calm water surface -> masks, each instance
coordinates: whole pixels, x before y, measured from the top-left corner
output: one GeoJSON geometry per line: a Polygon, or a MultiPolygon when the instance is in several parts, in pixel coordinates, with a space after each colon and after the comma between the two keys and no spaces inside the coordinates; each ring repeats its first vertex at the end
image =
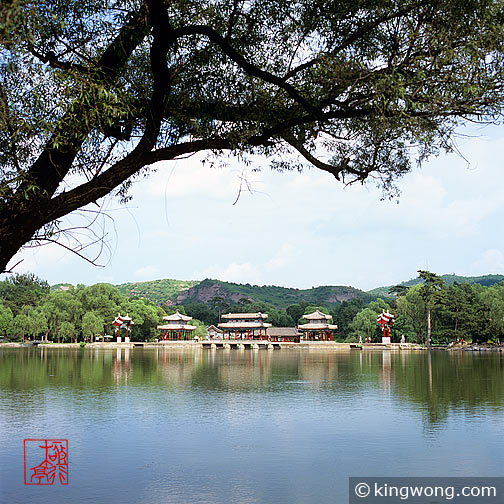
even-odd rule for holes
{"type": "Polygon", "coordinates": [[[150,350],[34,349],[0,349],[0,502],[10,503],[206,503],[299,503],[348,502],[348,476],[502,476],[504,463],[504,355],[497,353],[442,352],[402,353],[354,351],[339,353],[296,351],[150,350]],[[23,440],[27,438],[64,438],[69,440],[69,486],[24,486],[23,482],[23,440]]]}

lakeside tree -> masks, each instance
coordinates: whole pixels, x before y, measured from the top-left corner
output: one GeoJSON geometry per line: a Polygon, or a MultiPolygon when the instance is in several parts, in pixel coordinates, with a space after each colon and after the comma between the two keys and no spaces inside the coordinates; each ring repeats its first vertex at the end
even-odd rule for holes
{"type": "Polygon", "coordinates": [[[46,297],[49,293],[50,289],[49,285],[46,281],[39,278],[33,274],[16,274],[9,277],[5,280],[0,282],[0,296],[4,305],[10,308],[15,316],[18,314],[24,306],[33,306],[46,297]]]}
{"type": "Polygon", "coordinates": [[[4,306],[4,304],[0,302],[0,335],[11,335],[13,328],[13,322],[14,318],[12,312],[10,308],[4,306]]]}
{"type": "Polygon", "coordinates": [[[412,168],[411,154],[419,163],[442,149],[450,149],[453,132],[461,121],[500,120],[503,102],[503,0],[375,0],[326,2],[299,0],[209,1],[172,0],[50,1],[9,0],[0,7],[2,56],[0,67],[0,272],[16,266],[8,262],[23,245],[56,242],[71,247],[71,230],[63,227],[61,218],[79,210],[86,224],[95,222],[101,199],[111,192],[123,202],[135,177],[145,175],[156,162],[174,160],[197,152],[230,153],[243,158],[254,152],[268,156],[272,168],[291,171],[308,164],[332,174],[343,183],[374,181],[389,194],[395,194],[394,181],[412,168]]]}
{"type": "Polygon", "coordinates": [[[430,350],[431,342],[431,334],[432,330],[431,321],[431,315],[433,307],[439,302],[444,290],[444,282],[439,276],[434,273],[424,270],[418,270],[419,276],[424,282],[419,289],[419,293],[426,305],[427,325],[427,337],[426,342],[427,346],[430,350]]]}
{"type": "Polygon", "coordinates": [[[84,314],[83,318],[81,323],[82,335],[85,340],[89,339],[90,342],[93,342],[95,337],[101,334],[103,335],[104,327],[104,320],[96,313],[91,311],[84,314]]]}
{"type": "Polygon", "coordinates": [[[309,303],[301,299],[298,303],[290,305],[286,308],[286,312],[290,317],[292,319],[293,323],[297,325],[303,314],[305,314],[305,310],[309,303]]]}
{"type": "Polygon", "coordinates": [[[381,329],[377,321],[378,316],[383,310],[388,311],[390,308],[388,304],[382,299],[378,299],[375,301],[371,302],[354,316],[349,328],[352,331],[347,339],[350,341],[355,341],[360,337],[364,340],[367,338],[371,338],[372,342],[376,340],[380,341],[381,334],[381,329]]]}
{"type": "MultiPolygon", "coordinates": [[[[98,284],[88,287],[81,285],[51,292],[43,297],[35,295],[38,290],[38,282],[30,284],[35,293],[25,297],[29,302],[21,307],[14,317],[12,310],[4,304],[3,294],[8,295],[11,291],[0,288],[0,336],[17,336],[22,339],[28,336],[35,338],[42,337],[46,342],[50,340],[76,341],[80,339],[91,339],[113,330],[112,321],[118,312],[125,314],[129,313],[135,323],[130,330],[130,334],[134,340],[152,340],[158,336],[157,326],[166,314],[163,308],[145,299],[129,298],[122,294],[114,286],[107,284],[98,284]]],[[[4,282],[11,286],[12,277],[4,282]]],[[[205,330],[200,327],[199,335],[205,330]]],[[[199,327],[202,323],[195,321],[199,327]]],[[[183,307],[178,308],[183,311],[183,307]]]]}
{"type": "Polygon", "coordinates": [[[406,294],[397,298],[396,302],[399,325],[396,329],[404,328],[405,333],[405,337],[417,342],[421,343],[425,342],[425,330],[427,317],[426,316],[426,309],[425,302],[420,293],[421,285],[419,284],[409,288],[406,294]]]}

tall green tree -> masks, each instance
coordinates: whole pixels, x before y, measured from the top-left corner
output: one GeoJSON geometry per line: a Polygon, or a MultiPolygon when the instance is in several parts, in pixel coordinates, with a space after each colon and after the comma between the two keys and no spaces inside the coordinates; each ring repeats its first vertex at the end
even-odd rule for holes
{"type": "Polygon", "coordinates": [[[218,316],[218,320],[220,323],[221,315],[224,313],[228,310],[230,306],[228,302],[221,296],[214,296],[211,300],[210,298],[209,304],[213,310],[217,312],[218,316]]]}
{"type": "Polygon", "coordinates": [[[210,308],[207,304],[200,302],[187,303],[189,304],[184,305],[187,315],[199,320],[203,321],[206,325],[217,324],[218,322],[218,317],[217,313],[210,308]]]}
{"type": "Polygon", "coordinates": [[[266,153],[275,169],[290,170],[309,164],[332,174],[343,183],[374,180],[389,193],[394,192],[394,181],[411,168],[410,145],[416,145],[417,162],[442,149],[450,149],[450,137],[459,122],[493,120],[501,117],[503,101],[503,0],[418,0],[341,0],[329,3],[309,0],[215,0],[133,1],[13,0],[3,3],[0,10],[2,55],[0,69],[0,272],[10,268],[9,261],[23,244],[60,240],[65,232],[60,219],[113,192],[124,202],[133,177],[148,173],[148,167],[159,161],[170,161],[197,152],[266,153]]]}
{"type": "Polygon", "coordinates": [[[16,336],[20,337],[23,342],[27,333],[28,333],[29,321],[28,315],[24,313],[19,313],[14,317],[12,327],[16,335],[16,336]]]}
{"type": "Polygon", "coordinates": [[[13,329],[13,322],[14,318],[12,312],[10,308],[6,307],[0,302],[0,335],[10,335],[13,329]]]}
{"type": "MultiPolygon", "coordinates": [[[[504,341],[504,285],[501,284],[495,285],[482,290],[479,295],[479,299],[485,308],[485,317],[480,319],[480,331],[494,341],[504,341]]],[[[486,339],[480,337],[479,340],[486,339]]]]}
{"type": "Polygon", "coordinates": [[[308,302],[304,301],[301,301],[298,303],[290,305],[286,308],[286,312],[292,320],[295,325],[299,324],[299,320],[305,312],[306,307],[308,306],[308,302]]]}
{"type": "Polygon", "coordinates": [[[28,334],[35,339],[45,334],[48,328],[47,318],[41,306],[34,307],[30,307],[27,314],[28,318],[27,323],[27,334],[28,334]]]}
{"type": "Polygon", "coordinates": [[[24,306],[34,306],[43,300],[49,294],[50,288],[48,283],[31,273],[10,275],[5,281],[0,282],[0,299],[5,305],[11,309],[14,315],[18,314],[24,306]]]}
{"type": "Polygon", "coordinates": [[[358,312],[362,310],[363,306],[363,301],[359,298],[356,298],[344,301],[340,304],[335,306],[331,312],[333,316],[333,321],[338,327],[337,334],[340,339],[344,339],[348,334],[352,321],[358,312]]]}
{"type": "Polygon", "coordinates": [[[378,327],[377,320],[377,312],[369,307],[365,307],[365,308],[358,312],[355,316],[350,326],[350,328],[357,337],[357,338],[361,337],[363,341],[370,338],[374,341],[376,337],[378,327]]]}
{"type": "Polygon", "coordinates": [[[431,344],[431,330],[432,332],[431,321],[432,309],[440,300],[444,290],[444,284],[442,279],[434,273],[424,270],[418,270],[419,276],[424,282],[419,291],[420,296],[422,297],[426,305],[427,321],[427,346],[430,350],[431,344]]]}
{"type": "Polygon", "coordinates": [[[421,285],[419,284],[409,288],[407,294],[396,299],[397,308],[396,312],[398,317],[404,319],[401,323],[407,327],[411,327],[415,334],[415,340],[419,343],[424,343],[425,339],[424,336],[426,325],[427,316],[426,315],[426,304],[420,293],[421,285]]]}
{"type": "Polygon", "coordinates": [[[92,343],[94,340],[94,338],[103,333],[104,329],[104,321],[102,317],[98,314],[92,311],[86,312],[82,318],[81,325],[82,335],[85,340],[89,339],[92,343]]]}

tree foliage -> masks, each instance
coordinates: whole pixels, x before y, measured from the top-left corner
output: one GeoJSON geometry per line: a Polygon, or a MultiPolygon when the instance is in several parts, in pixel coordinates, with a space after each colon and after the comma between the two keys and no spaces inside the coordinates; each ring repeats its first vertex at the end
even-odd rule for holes
{"type": "MultiPolygon", "coordinates": [[[[130,332],[133,340],[152,340],[160,335],[157,327],[166,313],[164,309],[145,299],[129,298],[119,292],[114,286],[107,284],[98,284],[88,287],[80,285],[75,288],[71,287],[66,290],[56,290],[49,292],[48,285],[43,296],[39,295],[40,284],[46,287],[47,283],[38,279],[27,285],[22,281],[24,297],[20,298],[24,304],[16,307],[15,316],[8,303],[17,277],[11,277],[0,283],[0,335],[16,336],[22,339],[29,337],[36,339],[42,338],[46,341],[71,342],[86,339],[91,341],[113,331],[112,321],[119,312],[124,315],[128,313],[135,323],[130,332]]],[[[27,276],[33,280],[33,276],[27,276]]]]}
{"type": "Polygon", "coordinates": [[[411,168],[411,154],[420,162],[440,149],[450,149],[453,130],[463,120],[485,121],[499,119],[502,110],[503,0],[341,0],[329,2],[301,0],[204,1],[174,0],[51,1],[12,0],[3,3],[0,11],[2,55],[0,65],[0,271],[7,269],[9,260],[23,244],[63,240],[62,217],[80,209],[84,220],[94,222],[96,209],[85,206],[111,193],[126,201],[130,184],[158,161],[171,160],[196,152],[268,155],[273,169],[300,169],[305,162],[330,173],[345,183],[373,179],[389,193],[394,193],[394,181],[411,168]]]}

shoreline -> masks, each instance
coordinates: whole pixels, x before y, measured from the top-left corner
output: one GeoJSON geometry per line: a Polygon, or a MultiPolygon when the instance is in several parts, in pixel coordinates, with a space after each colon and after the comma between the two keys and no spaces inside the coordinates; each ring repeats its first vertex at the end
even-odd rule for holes
{"type": "MultiPolygon", "coordinates": [[[[323,342],[304,342],[300,343],[255,341],[225,340],[204,340],[199,342],[188,341],[152,342],[132,342],[126,343],[108,342],[104,343],[100,342],[88,343],[82,348],[79,343],[66,343],[0,342],[0,348],[34,348],[95,349],[119,349],[123,348],[130,349],[138,348],[159,349],[181,349],[196,348],[213,350],[217,348],[227,349],[232,348],[243,349],[244,343],[251,349],[257,349],[261,347],[265,349],[293,349],[335,351],[375,351],[379,350],[400,351],[427,351],[427,346],[411,343],[392,343],[388,344],[378,343],[365,343],[361,344],[353,343],[323,342]]],[[[432,346],[430,351],[443,351],[504,352],[504,346],[492,345],[463,344],[449,346],[432,346]]]]}

